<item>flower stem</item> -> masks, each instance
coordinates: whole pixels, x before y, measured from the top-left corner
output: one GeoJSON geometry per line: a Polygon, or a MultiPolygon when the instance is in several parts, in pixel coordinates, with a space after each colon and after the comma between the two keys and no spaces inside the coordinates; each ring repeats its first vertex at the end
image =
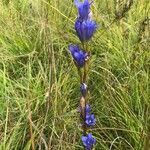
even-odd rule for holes
{"type": "MultiPolygon", "coordinates": [[[[87,131],[86,118],[86,112],[87,98],[87,91],[86,94],[83,98],[83,95],[80,100],[81,111],[82,109],[81,113],[83,121],[83,127],[82,125],[83,129],[83,133],[85,136],[87,131]]],[[[83,75],[80,76],[80,80],[82,84],[83,83],[87,84],[87,78],[89,65],[89,61],[88,59],[85,63],[83,70],[83,75]]],[[[82,43],[83,47],[83,49],[87,51],[88,52],[87,48],[87,44],[86,43],[82,43]]]]}

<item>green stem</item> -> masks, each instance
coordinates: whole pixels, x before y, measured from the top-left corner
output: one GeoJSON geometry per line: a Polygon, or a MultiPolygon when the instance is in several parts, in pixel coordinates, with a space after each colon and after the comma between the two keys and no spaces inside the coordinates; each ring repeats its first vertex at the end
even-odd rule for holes
{"type": "Polygon", "coordinates": [[[83,82],[83,77],[81,69],[78,67],[77,66],[78,74],[80,77],[80,84],[84,83],[83,82]]]}
{"type": "MultiPolygon", "coordinates": [[[[86,111],[87,97],[87,92],[84,98],[85,98],[84,114],[84,120],[83,131],[85,135],[87,131],[86,120],[86,111]]],[[[88,68],[89,67],[88,62],[86,62],[84,68],[83,81],[83,83],[87,84],[87,80],[88,68]]]]}
{"type": "MultiPolygon", "coordinates": [[[[86,118],[86,111],[87,97],[87,92],[85,96],[86,97],[81,97],[80,102],[81,107],[82,111],[81,114],[82,112],[83,126],[83,133],[85,136],[87,131],[86,118]]],[[[83,83],[87,84],[87,80],[89,65],[89,61],[88,59],[85,63],[83,70],[83,74],[81,73],[83,75],[80,75],[80,79],[81,85],[83,83]]],[[[88,53],[87,47],[88,45],[84,43],[82,43],[83,47],[83,49],[87,51],[88,53]]]]}

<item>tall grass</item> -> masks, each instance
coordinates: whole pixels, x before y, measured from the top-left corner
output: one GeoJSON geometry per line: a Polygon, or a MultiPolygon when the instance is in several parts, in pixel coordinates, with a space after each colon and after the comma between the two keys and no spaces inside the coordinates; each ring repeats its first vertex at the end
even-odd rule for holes
{"type": "MultiPolygon", "coordinates": [[[[29,0],[0,0],[0,150],[30,150],[34,144],[35,149],[44,150],[66,150],[83,149],[80,138],[81,132],[81,126],[78,119],[79,115],[76,110],[79,103],[78,76],[68,51],[68,43],[80,43],[75,35],[74,26],[76,11],[72,0],[29,0]]],[[[150,6],[149,0],[135,0],[130,8],[125,11],[122,17],[115,17],[124,10],[124,6],[129,4],[124,0],[120,1],[110,0],[94,0],[93,12],[96,20],[99,24],[99,28],[91,44],[92,59],[91,70],[88,83],[90,90],[89,95],[93,110],[96,115],[97,123],[92,132],[97,139],[96,150],[136,150],[149,149],[150,123],[150,83],[149,79],[150,73],[150,66],[149,31],[150,31],[148,14],[150,6]]]]}

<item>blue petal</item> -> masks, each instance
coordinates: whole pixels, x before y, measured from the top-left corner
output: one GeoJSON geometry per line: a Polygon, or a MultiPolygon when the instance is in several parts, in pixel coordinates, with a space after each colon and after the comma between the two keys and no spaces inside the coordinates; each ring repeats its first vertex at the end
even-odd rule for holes
{"type": "Polygon", "coordinates": [[[91,40],[90,39],[93,35],[97,28],[97,23],[96,25],[95,21],[87,20],[82,22],[82,20],[81,22],[79,18],[78,18],[75,23],[75,28],[77,35],[82,42],[85,41],[91,40]]]}
{"type": "Polygon", "coordinates": [[[91,116],[92,119],[95,119],[95,117],[93,113],[91,116]]]}
{"type": "Polygon", "coordinates": [[[78,51],[78,47],[75,45],[69,45],[69,49],[72,54],[73,54],[73,53],[78,51]]]}
{"type": "Polygon", "coordinates": [[[92,139],[93,138],[91,133],[90,133],[87,135],[89,139],[92,139]]]}
{"type": "Polygon", "coordinates": [[[74,0],[75,5],[78,7],[79,3],[79,0],[74,0]]]}
{"type": "Polygon", "coordinates": [[[85,136],[80,137],[82,138],[83,145],[87,146],[85,145],[87,145],[86,140],[87,142],[87,137],[85,136]]]}
{"type": "Polygon", "coordinates": [[[94,137],[93,139],[93,144],[97,143],[96,142],[96,139],[94,137]]]}
{"type": "Polygon", "coordinates": [[[87,114],[86,117],[86,121],[85,121],[88,126],[94,126],[96,122],[96,120],[94,114],[87,114]]]}
{"type": "Polygon", "coordinates": [[[88,54],[80,49],[77,45],[69,45],[69,51],[70,51],[73,58],[76,63],[79,67],[83,67],[87,58],[88,54]]]}
{"type": "Polygon", "coordinates": [[[96,139],[93,137],[91,133],[87,134],[86,136],[82,136],[82,140],[84,147],[85,145],[86,150],[92,150],[90,149],[94,146],[92,145],[96,143],[96,139]]]}
{"type": "Polygon", "coordinates": [[[86,106],[86,113],[90,113],[91,109],[90,105],[88,103],[86,106]]]}
{"type": "Polygon", "coordinates": [[[78,10],[79,16],[80,19],[84,20],[88,19],[88,17],[90,10],[90,5],[89,0],[84,0],[84,2],[79,2],[79,0],[75,0],[75,4],[78,10]]]}
{"type": "Polygon", "coordinates": [[[80,52],[74,52],[73,55],[74,59],[79,60],[80,60],[82,56],[78,53],[80,52]]]}

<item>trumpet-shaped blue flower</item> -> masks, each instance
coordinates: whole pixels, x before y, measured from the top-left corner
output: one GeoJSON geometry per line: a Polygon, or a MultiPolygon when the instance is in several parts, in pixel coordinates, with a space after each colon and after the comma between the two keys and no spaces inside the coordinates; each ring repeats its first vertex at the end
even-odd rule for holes
{"type": "Polygon", "coordinates": [[[94,126],[96,122],[96,120],[94,114],[86,114],[86,121],[85,121],[88,127],[89,126],[94,126]]]}
{"type": "Polygon", "coordinates": [[[87,93],[87,85],[84,83],[82,83],[80,87],[81,94],[85,97],[87,93]]]}
{"type": "Polygon", "coordinates": [[[93,146],[96,142],[96,139],[92,136],[93,135],[89,133],[89,134],[86,135],[88,136],[82,136],[82,140],[84,147],[85,145],[86,150],[91,150],[93,146]]]}
{"type": "Polygon", "coordinates": [[[79,38],[81,42],[87,41],[90,40],[97,28],[97,24],[95,23],[96,22],[89,19],[84,21],[82,21],[79,19],[77,19],[75,23],[75,28],[77,35],[79,38]]]}
{"type": "Polygon", "coordinates": [[[69,49],[73,58],[75,62],[78,67],[83,67],[85,63],[89,57],[89,54],[86,52],[80,49],[79,46],[75,45],[71,45],[70,44],[69,49]]]}
{"type": "Polygon", "coordinates": [[[75,0],[75,4],[78,10],[79,18],[83,20],[87,20],[88,18],[88,17],[90,10],[90,5],[89,0],[84,0],[84,2],[79,2],[79,0],[75,0]]]}

